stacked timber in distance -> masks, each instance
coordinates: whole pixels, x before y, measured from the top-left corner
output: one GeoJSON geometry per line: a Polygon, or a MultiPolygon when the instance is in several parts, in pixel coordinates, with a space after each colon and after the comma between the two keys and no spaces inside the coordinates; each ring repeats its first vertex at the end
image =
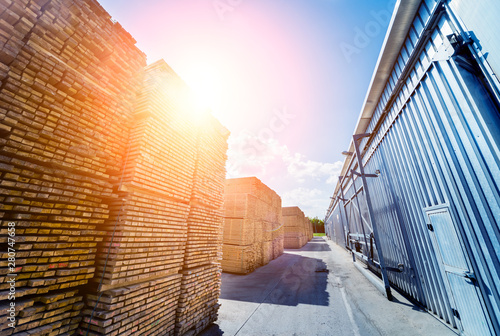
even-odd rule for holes
{"type": "MultiPolygon", "coordinates": [[[[108,203],[116,197],[112,189],[119,175],[126,149],[136,90],[141,81],[139,75],[146,63],[145,55],[135,47],[135,40],[118,24],[112,22],[109,15],[94,1],[42,1],[2,1],[0,5],[0,211],[2,246],[6,246],[9,222],[15,227],[15,268],[12,272],[5,266],[0,271],[0,298],[4,303],[14,302],[7,299],[9,273],[15,273],[15,327],[10,329],[4,307],[0,311],[0,335],[74,334],[79,325],[83,303],[82,287],[94,276],[97,245],[103,238],[103,225],[109,214],[108,203]]],[[[2,260],[8,260],[7,248],[1,251],[2,260]]]]}
{"type": "Polygon", "coordinates": [[[312,240],[314,236],[314,232],[312,222],[306,216],[305,221],[306,231],[306,235],[308,239],[308,241],[312,240]]]}
{"type": "Polygon", "coordinates": [[[224,224],[222,269],[226,272],[242,274],[246,274],[280,256],[283,252],[283,239],[284,234],[282,222],[281,198],[272,190],[255,177],[227,179],[224,197],[224,224]]]}
{"type": "Polygon", "coordinates": [[[311,223],[300,209],[300,208],[295,206],[293,207],[283,207],[282,211],[284,222],[284,249],[298,249],[304,246],[308,241],[312,239],[312,228],[311,223]]]}

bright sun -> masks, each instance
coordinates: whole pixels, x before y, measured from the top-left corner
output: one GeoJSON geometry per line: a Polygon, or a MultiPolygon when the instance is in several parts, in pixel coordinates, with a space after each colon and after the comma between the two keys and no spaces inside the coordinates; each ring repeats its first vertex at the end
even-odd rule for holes
{"type": "Polygon", "coordinates": [[[216,111],[219,107],[218,102],[220,101],[221,83],[217,70],[207,64],[200,64],[189,68],[189,73],[184,74],[183,78],[191,89],[194,91],[196,103],[200,108],[209,108],[216,111]]]}

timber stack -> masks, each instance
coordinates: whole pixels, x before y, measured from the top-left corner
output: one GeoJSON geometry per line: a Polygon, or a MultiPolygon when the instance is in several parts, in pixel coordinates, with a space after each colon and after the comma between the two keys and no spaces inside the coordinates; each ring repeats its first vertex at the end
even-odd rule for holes
{"type": "Polygon", "coordinates": [[[282,211],[284,222],[284,248],[289,249],[298,249],[304,246],[308,241],[312,239],[312,225],[308,218],[304,214],[299,207],[293,206],[295,207],[283,207],[282,211]]]}
{"type": "MultiPolygon", "coordinates": [[[[41,0],[37,1],[1,1],[0,8],[0,195],[1,242],[6,245],[8,228],[15,227],[12,248],[15,252],[15,266],[13,270],[1,269],[0,298],[6,302],[11,274],[15,273],[16,288],[15,299],[16,315],[13,329],[9,327],[5,309],[1,309],[0,334],[73,334],[79,325],[83,306],[83,287],[95,276],[97,243],[103,240],[105,222],[110,214],[108,205],[118,198],[113,191],[125,155],[136,91],[141,82],[140,74],[146,63],[146,57],[135,45],[133,38],[94,1],[41,0]]],[[[2,260],[8,260],[7,248],[2,253],[2,260]]]]}
{"type": "Polygon", "coordinates": [[[314,235],[313,225],[309,218],[306,217],[305,220],[306,233],[307,241],[309,241],[313,239],[314,235]]]}
{"type": "Polygon", "coordinates": [[[225,169],[227,146],[227,141],[229,133],[216,119],[210,116],[198,120],[201,125],[198,136],[197,152],[189,214],[187,221],[187,242],[183,264],[181,290],[177,311],[176,324],[176,335],[182,335],[188,332],[196,335],[211,323],[216,321],[219,307],[218,301],[221,283],[221,272],[223,221],[222,213],[224,186],[226,173],[225,169]]]}
{"type": "Polygon", "coordinates": [[[223,252],[222,267],[223,271],[231,273],[246,274],[278,257],[283,253],[284,239],[283,219],[281,209],[281,198],[272,190],[255,177],[227,179],[224,197],[224,219],[223,252]]]}
{"type": "MultiPolygon", "coordinates": [[[[37,0],[32,1],[5,1],[0,4],[0,198],[1,242],[7,245],[11,237],[16,253],[15,268],[1,270],[0,298],[7,302],[12,274],[16,274],[16,299],[15,328],[9,327],[5,308],[0,311],[0,335],[46,334],[131,335],[170,335],[197,332],[216,319],[220,286],[222,227],[222,206],[228,131],[207,113],[201,123],[188,88],[163,60],[146,67],[146,57],[135,45],[135,40],[94,0],[37,0]],[[17,236],[8,237],[8,229],[13,227],[17,236]]],[[[7,260],[9,256],[4,249],[1,256],[7,260]]]]}
{"type": "Polygon", "coordinates": [[[84,312],[81,334],[85,334],[88,328],[96,335],[121,335],[127,333],[158,335],[174,334],[178,299],[181,294],[182,276],[178,276],[183,267],[187,238],[187,226],[197,153],[197,140],[198,130],[195,121],[189,119],[189,104],[182,99],[189,96],[189,89],[162,59],[146,67],[143,84],[136,101],[129,141],[128,152],[124,163],[123,176],[114,187],[120,197],[110,205],[110,217],[103,227],[106,233],[105,238],[98,251],[96,276],[93,280],[96,286],[87,297],[87,307],[84,312]],[[105,302],[93,300],[97,292],[113,304],[100,306],[105,302]],[[122,302],[133,302],[133,306],[122,302]]]}

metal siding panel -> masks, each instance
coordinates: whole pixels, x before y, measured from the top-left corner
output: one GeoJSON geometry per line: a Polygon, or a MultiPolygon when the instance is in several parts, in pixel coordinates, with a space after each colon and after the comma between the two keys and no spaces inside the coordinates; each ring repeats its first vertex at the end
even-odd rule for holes
{"type": "Polygon", "coordinates": [[[428,21],[430,18],[431,13],[430,12],[430,8],[426,6],[423,4],[420,8],[418,14],[419,17],[424,27],[427,25],[428,21]]]}
{"type": "Polygon", "coordinates": [[[409,54],[408,50],[413,50],[413,46],[411,45],[411,41],[408,39],[407,41],[400,51],[401,55],[402,64],[404,64],[405,66],[409,59],[409,54]]]}
{"type": "MultiPolygon", "coordinates": [[[[441,156],[437,154],[437,150],[440,146],[440,138],[438,137],[432,132],[433,126],[429,118],[428,111],[433,108],[429,106],[430,103],[426,98],[424,91],[424,84],[422,84],[415,94],[411,105],[414,111],[415,119],[419,126],[419,131],[425,133],[426,145],[426,154],[428,155],[430,164],[428,168],[428,173],[432,175],[433,183],[435,189],[434,200],[426,206],[431,206],[445,203],[447,200],[442,191],[447,189],[446,184],[443,180],[441,169],[444,163],[441,156]]],[[[429,79],[427,76],[423,82],[424,83],[429,79]]]]}
{"type": "Polygon", "coordinates": [[[425,0],[424,3],[425,1],[425,5],[431,12],[437,4],[438,2],[438,0],[425,0]]]}
{"type": "MultiPolygon", "coordinates": [[[[377,196],[374,200],[374,208],[378,208],[382,210],[376,212],[377,216],[377,222],[381,228],[380,233],[389,233],[392,248],[389,254],[384,248],[384,256],[388,266],[397,268],[400,263],[406,266],[405,272],[389,274],[391,281],[395,283],[401,288],[416,297],[420,296],[416,292],[416,285],[411,278],[411,270],[409,257],[404,249],[405,245],[403,235],[400,229],[399,222],[400,215],[397,202],[393,199],[394,195],[388,191],[392,187],[388,180],[386,182],[387,175],[380,175],[378,178],[371,180],[371,188],[377,196]]],[[[367,167],[368,171],[374,171],[379,168],[385,167],[385,163],[375,158],[367,167]]]]}
{"type": "Polygon", "coordinates": [[[400,139],[396,146],[396,153],[398,153],[398,159],[394,165],[396,171],[403,175],[405,183],[399,184],[399,190],[400,200],[402,211],[406,218],[403,225],[407,223],[416,223],[413,225],[406,225],[412,239],[410,245],[416,256],[417,263],[416,265],[420,275],[420,280],[427,294],[426,299],[421,302],[435,313],[449,321],[448,317],[444,312],[441,296],[435,270],[434,259],[431,254],[433,251],[428,240],[427,231],[420,225],[414,225],[422,222],[421,218],[422,214],[419,209],[423,208],[424,202],[423,195],[420,191],[422,181],[414,179],[417,174],[415,152],[412,147],[413,138],[402,118],[398,120],[401,126],[394,129],[395,136],[400,139]]]}
{"type": "Polygon", "coordinates": [[[405,63],[403,58],[401,54],[399,55],[397,62],[397,70],[396,75],[397,73],[397,78],[400,78],[402,74],[402,72],[405,66],[405,63]]]}
{"type": "Polygon", "coordinates": [[[420,15],[421,14],[417,14],[417,15],[413,24],[416,33],[418,38],[420,38],[424,29],[423,21],[420,15]]]}
{"type": "Polygon", "coordinates": [[[417,31],[415,27],[415,25],[412,25],[411,29],[410,27],[409,37],[411,41],[412,47],[413,50],[413,45],[414,47],[418,40],[418,35],[417,31]]]}
{"type": "Polygon", "coordinates": [[[413,172],[420,180],[421,195],[424,196],[419,204],[409,204],[410,207],[415,207],[414,211],[417,213],[414,224],[418,228],[420,237],[426,237],[421,240],[421,244],[425,240],[427,266],[431,271],[428,279],[431,283],[435,294],[435,298],[438,302],[437,307],[437,313],[448,321],[454,322],[450,312],[450,308],[444,284],[441,278],[438,264],[434,254],[434,250],[430,242],[426,226],[426,222],[421,209],[436,204],[435,193],[431,192],[435,188],[434,184],[430,178],[432,168],[426,151],[425,144],[426,140],[418,118],[420,115],[415,108],[410,108],[414,103],[412,100],[402,115],[402,120],[405,120],[406,129],[409,135],[408,139],[413,149],[410,151],[413,153],[415,168],[413,172]]]}
{"type": "MultiPolygon", "coordinates": [[[[470,74],[466,71],[462,70],[460,76],[454,76],[459,70],[450,64],[450,67],[443,67],[443,76],[448,77],[457,78],[457,81],[448,81],[449,88],[455,99],[454,105],[458,105],[458,101],[461,101],[460,107],[461,111],[454,116],[455,125],[463,142],[467,144],[465,153],[466,158],[477,158],[477,160],[470,160],[471,171],[473,172],[469,178],[469,184],[473,184],[470,179],[475,178],[474,184],[477,190],[485,193],[482,196],[476,195],[477,198],[481,198],[484,204],[488,204],[491,209],[482,209],[481,216],[487,216],[494,220],[493,214],[500,215],[500,196],[493,191],[500,187],[500,178],[499,155],[500,151],[497,142],[500,140],[494,138],[491,130],[495,130],[498,137],[498,120],[496,126],[493,121],[487,125],[484,117],[478,113],[478,106],[471,96],[466,83],[459,79],[470,74]]],[[[496,230],[490,232],[500,239],[500,233],[496,230]]],[[[474,78],[470,78],[468,82],[475,82],[476,86],[480,85],[474,78]]],[[[483,109],[493,109],[493,106],[486,106],[482,105],[483,109]]],[[[484,92],[480,92],[480,97],[487,94],[484,92]]],[[[497,228],[500,220],[500,216],[497,219],[497,228]]]]}

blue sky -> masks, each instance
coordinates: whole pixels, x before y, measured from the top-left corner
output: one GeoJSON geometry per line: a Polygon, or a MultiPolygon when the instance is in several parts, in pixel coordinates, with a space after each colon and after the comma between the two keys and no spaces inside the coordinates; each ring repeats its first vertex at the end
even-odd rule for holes
{"type": "Polygon", "coordinates": [[[137,40],[137,46],[148,55],[148,64],[162,58],[197,92],[203,103],[211,107],[214,115],[231,131],[228,166],[228,177],[256,176],[280,195],[284,206],[298,205],[307,216],[324,218],[344,157],[340,153],[347,148],[366,94],[395,3],[393,0],[185,0],[100,0],[101,5],[137,40]]]}

